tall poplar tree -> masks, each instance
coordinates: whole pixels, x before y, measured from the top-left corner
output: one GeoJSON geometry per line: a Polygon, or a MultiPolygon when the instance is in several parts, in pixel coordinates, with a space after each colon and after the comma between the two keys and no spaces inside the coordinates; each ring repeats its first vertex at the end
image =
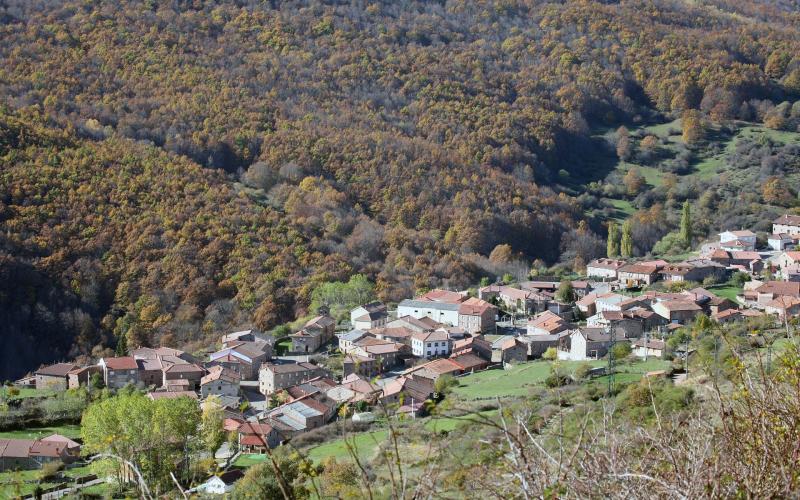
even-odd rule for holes
{"type": "Polygon", "coordinates": [[[612,258],[619,256],[620,250],[619,236],[619,232],[617,224],[612,221],[609,225],[608,229],[607,250],[607,257],[612,258]]]}
{"type": "Polygon", "coordinates": [[[626,220],[623,224],[622,229],[622,234],[620,246],[620,252],[623,257],[629,258],[633,256],[633,245],[632,230],[632,226],[630,222],[626,220]]]}
{"type": "Polygon", "coordinates": [[[684,202],[682,212],[680,227],[680,236],[684,246],[688,248],[691,247],[693,235],[692,230],[692,225],[690,204],[689,204],[688,200],[684,202]]]}

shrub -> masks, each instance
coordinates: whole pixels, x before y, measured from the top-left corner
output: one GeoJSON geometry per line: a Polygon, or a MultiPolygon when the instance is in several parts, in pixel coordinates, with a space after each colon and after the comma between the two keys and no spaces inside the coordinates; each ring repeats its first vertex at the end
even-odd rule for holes
{"type": "Polygon", "coordinates": [[[557,349],[554,347],[550,347],[542,354],[542,359],[550,361],[553,361],[557,359],[557,349]]]}
{"type": "Polygon", "coordinates": [[[589,363],[584,362],[579,365],[574,372],[574,376],[575,380],[583,380],[587,378],[592,367],[589,363]]]}

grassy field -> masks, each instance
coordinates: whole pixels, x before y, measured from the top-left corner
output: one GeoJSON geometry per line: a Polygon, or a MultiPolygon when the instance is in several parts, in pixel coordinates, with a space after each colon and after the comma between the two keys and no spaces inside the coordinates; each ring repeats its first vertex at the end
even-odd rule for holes
{"type": "MultiPolygon", "coordinates": [[[[380,443],[384,442],[389,435],[387,430],[379,430],[352,435],[347,438],[348,442],[354,447],[360,459],[364,460],[368,460],[373,457],[380,443]]],[[[351,456],[346,446],[344,438],[340,438],[309,449],[307,451],[308,458],[314,462],[319,463],[326,458],[332,456],[339,460],[350,459],[351,456]]]]}
{"type": "Polygon", "coordinates": [[[720,297],[727,298],[735,302],[737,294],[741,293],[743,289],[739,287],[732,285],[727,285],[719,287],[712,287],[708,289],[711,292],[720,297]]]}
{"type": "MultiPolygon", "coordinates": [[[[485,399],[497,397],[519,397],[529,395],[532,389],[541,387],[550,372],[551,363],[546,361],[534,361],[515,365],[508,369],[488,370],[459,378],[460,386],[454,389],[454,394],[465,399],[485,399]]],[[[568,370],[577,367],[581,362],[561,362],[562,366],[566,366],[568,370]]],[[[596,366],[602,365],[603,361],[593,361],[589,363],[596,366]]]]}
{"type": "MultiPolygon", "coordinates": [[[[543,386],[545,380],[550,373],[551,362],[540,360],[516,365],[506,370],[490,370],[459,378],[460,386],[454,389],[454,393],[461,398],[469,400],[486,399],[497,397],[519,397],[529,395],[532,389],[543,386]]],[[[670,363],[659,359],[650,359],[646,362],[638,361],[618,366],[617,381],[629,381],[638,379],[643,374],[650,371],[665,369],[670,363]]],[[[579,361],[559,361],[560,366],[570,373],[585,362],[579,361]]],[[[604,360],[588,361],[592,367],[605,366],[608,362],[604,360]]]]}
{"type": "Polygon", "coordinates": [[[247,468],[262,462],[268,457],[264,454],[241,454],[232,465],[236,467],[247,468]]]}
{"type": "MultiPolygon", "coordinates": [[[[432,432],[452,431],[462,425],[468,424],[473,421],[475,421],[475,414],[473,414],[455,417],[451,416],[433,416],[424,424],[425,429],[432,432]]],[[[497,415],[498,410],[489,410],[478,413],[484,417],[492,417],[497,415]]]]}
{"type": "MultiPolygon", "coordinates": [[[[37,486],[40,470],[27,470],[16,472],[6,472],[0,473],[0,498],[17,498],[21,496],[25,496],[32,495],[37,486]]],[[[54,483],[45,482],[40,484],[44,488],[53,485],[54,483]]]]}
{"type": "Polygon", "coordinates": [[[9,399],[24,399],[38,397],[49,397],[54,395],[55,391],[47,389],[42,389],[40,390],[32,388],[17,388],[19,394],[13,395],[9,395],[7,387],[0,389],[0,395],[9,399]]]}
{"type": "Polygon", "coordinates": [[[57,433],[73,439],[80,437],[80,425],[67,424],[65,425],[48,427],[32,428],[19,430],[5,431],[0,432],[0,438],[4,438],[9,439],[13,438],[18,439],[35,439],[48,436],[57,433]]]}

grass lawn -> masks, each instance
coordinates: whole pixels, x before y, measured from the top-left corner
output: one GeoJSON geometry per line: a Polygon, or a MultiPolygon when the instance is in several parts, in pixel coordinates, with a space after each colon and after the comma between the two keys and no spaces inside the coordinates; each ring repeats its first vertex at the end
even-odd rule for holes
{"type": "Polygon", "coordinates": [[[710,287],[708,290],[720,297],[727,298],[735,302],[736,302],[736,295],[742,292],[743,288],[731,285],[727,285],[719,287],[710,287]]]}
{"type": "Polygon", "coordinates": [[[236,459],[232,465],[236,467],[247,468],[262,462],[266,460],[267,455],[263,454],[242,454],[236,459]]]}
{"type": "MultiPolygon", "coordinates": [[[[368,460],[372,458],[376,451],[380,443],[387,439],[389,434],[388,430],[378,430],[351,435],[347,438],[348,442],[355,448],[356,452],[361,460],[368,460]]],[[[308,458],[314,462],[319,463],[326,458],[332,456],[339,460],[347,460],[352,458],[345,444],[344,437],[306,450],[308,458]]]]}
{"type": "MultiPolygon", "coordinates": [[[[533,388],[542,386],[550,371],[551,362],[541,360],[514,365],[508,369],[498,369],[485,371],[459,378],[460,386],[454,389],[454,394],[465,399],[487,399],[497,397],[518,397],[528,395],[533,388]]],[[[562,361],[560,365],[573,369],[582,362],[562,361]]],[[[601,366],[603,361],[590,361],[593,366],[601,366]]]]}
{"type": "MultiPolygon", "coordinates": [[[[41,471],[37,470],[26,470],[17,472],[6,472],[0,473],[0,498],[16,498],[20,496],[32,495],[37,485],[41,471]]],[[[55,483],[42,483],[43,489],[55,483]]]]}
{"type": "Polygon", "coordinates": [[[42,389],[40,390],[32,388],[18,388],[19,394],[12,396],[7,394],[8,389],[0,389],[0,391],[4,396],[8,396],[8,399],[23,399],[39,397],[49,397],[54,395],[55,391],[47,389],[42,389]]]}
{"type": "MultiPolygon", "coordinates": [[[[518,397],[528,395],[533,388],[543,386],[545,380],[550,372],[551,362],[539,360],[516,365],[509,369],[488,370],[459,378],[460,386],[454,389],[454,394],[464,399],[487,399],[497,397],[518,397]]],[[[616,378],[620,381],[627,379],[635,380],[641,377],[646,372],[665,369],[670,363],[659,359],[650,359],[646,362],[640,361],[618,366],[616,378]]],[[[567,372],[574,371],[584,361],[559,361],[560,366],[566,368],[567,372]]],[[[604,360],[588,361],[592,367],[605,366],[608,362],[604,360]]]]}
{"type": "MultiPolygon", "coordinates": [[[[452,431],[460,426],[470,422],[475,421],[475,414],[466,415],[457,417],[447,416],[432,416],[424,425],[425,429],[432,432],[452,431]]],[[[479,413],[485,417],[492,417],[497,414],[498,410],[489,410],[479,413]]]]}
{"type": "Polygon", "coordinates": [[[672,130],[679,132],[675,135],[681,136],[682,126],[680,118],[670,122],[644,127],[644,128],[648,134],[652,134],[661,137],[666,138],[670,136],[669,132],[672,130]]]}
{"type": "Polygon", "coordinates": [[[605,199],[616,211],[615,218],[619,220],[624,220],[636,211],[635,207],[628,200],[612,199],[605,199]]]}
{"type": "Polygon", "coordinates": [[[67,469],[63,471],[64,476],[71,478],[76,478],[85,476],[89,475],[93,473],[91,470],[90,465],[86,465],[84,466],[67,469]]]}
{"type": "Polygon", "coordinates": [[[282,355],[289,351],[291,348],[292,344],[291,339],[286,339],[281,341],[276,344],[276,351],[278,355],[282,355]]]}
{"type": "Polygon", "coordinates": [[[0,432],[0,438],[4,438],[9,439],[13,438],[18,439],[34,439],[51,435],[57,433],[73,439],[80,437],[80,425],[72,424],[67,424],[59,426],[45,427],[29,428],[20,430],[4,431],[0,432]]]}
{"type": "Polygon", "coordinates": [[[627,173],[632,168],[636,168],[645,179],[646,183],[654,187],[658,187],[663,185],[663,178],[664,172],[663,172],[657,168],[649,166],[645,166],[631,163],[622,163],[616,168],[622,172],[627,173]]]}

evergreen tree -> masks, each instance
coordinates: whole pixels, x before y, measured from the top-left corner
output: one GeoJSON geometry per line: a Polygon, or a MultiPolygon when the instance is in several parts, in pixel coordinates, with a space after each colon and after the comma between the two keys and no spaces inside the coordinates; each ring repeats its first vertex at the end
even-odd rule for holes
{"type": "Polygon", "coordinates": [[[692,225],[690,205],[688,200],[684,202],[681,219],[680,232],[681,239],[685,247],[689,248],[691,245],[693,236],[692,231],[692,225]]]}
{"type": "Polygon", "coordinates": [[[610,222],[608,229],[607,250],[607,257],[612,258],[619,256],[620,251],[619,232],[618,227],[615,222],[610,222]]]}
{"type": "Polygon", "coordinates": [[[121,357],[127,355],[127,338],[126,334],[121,334],[118,338],[115,351],[116,356],[121,357]]]}
{"type": "Polygon", "coordinates": [[[632,227],[630,221],[625,221],[622,227],[622,234],[620,246],[620,252],[623,257],[629,258],[633,256],[633,248],[632,227]]]}

